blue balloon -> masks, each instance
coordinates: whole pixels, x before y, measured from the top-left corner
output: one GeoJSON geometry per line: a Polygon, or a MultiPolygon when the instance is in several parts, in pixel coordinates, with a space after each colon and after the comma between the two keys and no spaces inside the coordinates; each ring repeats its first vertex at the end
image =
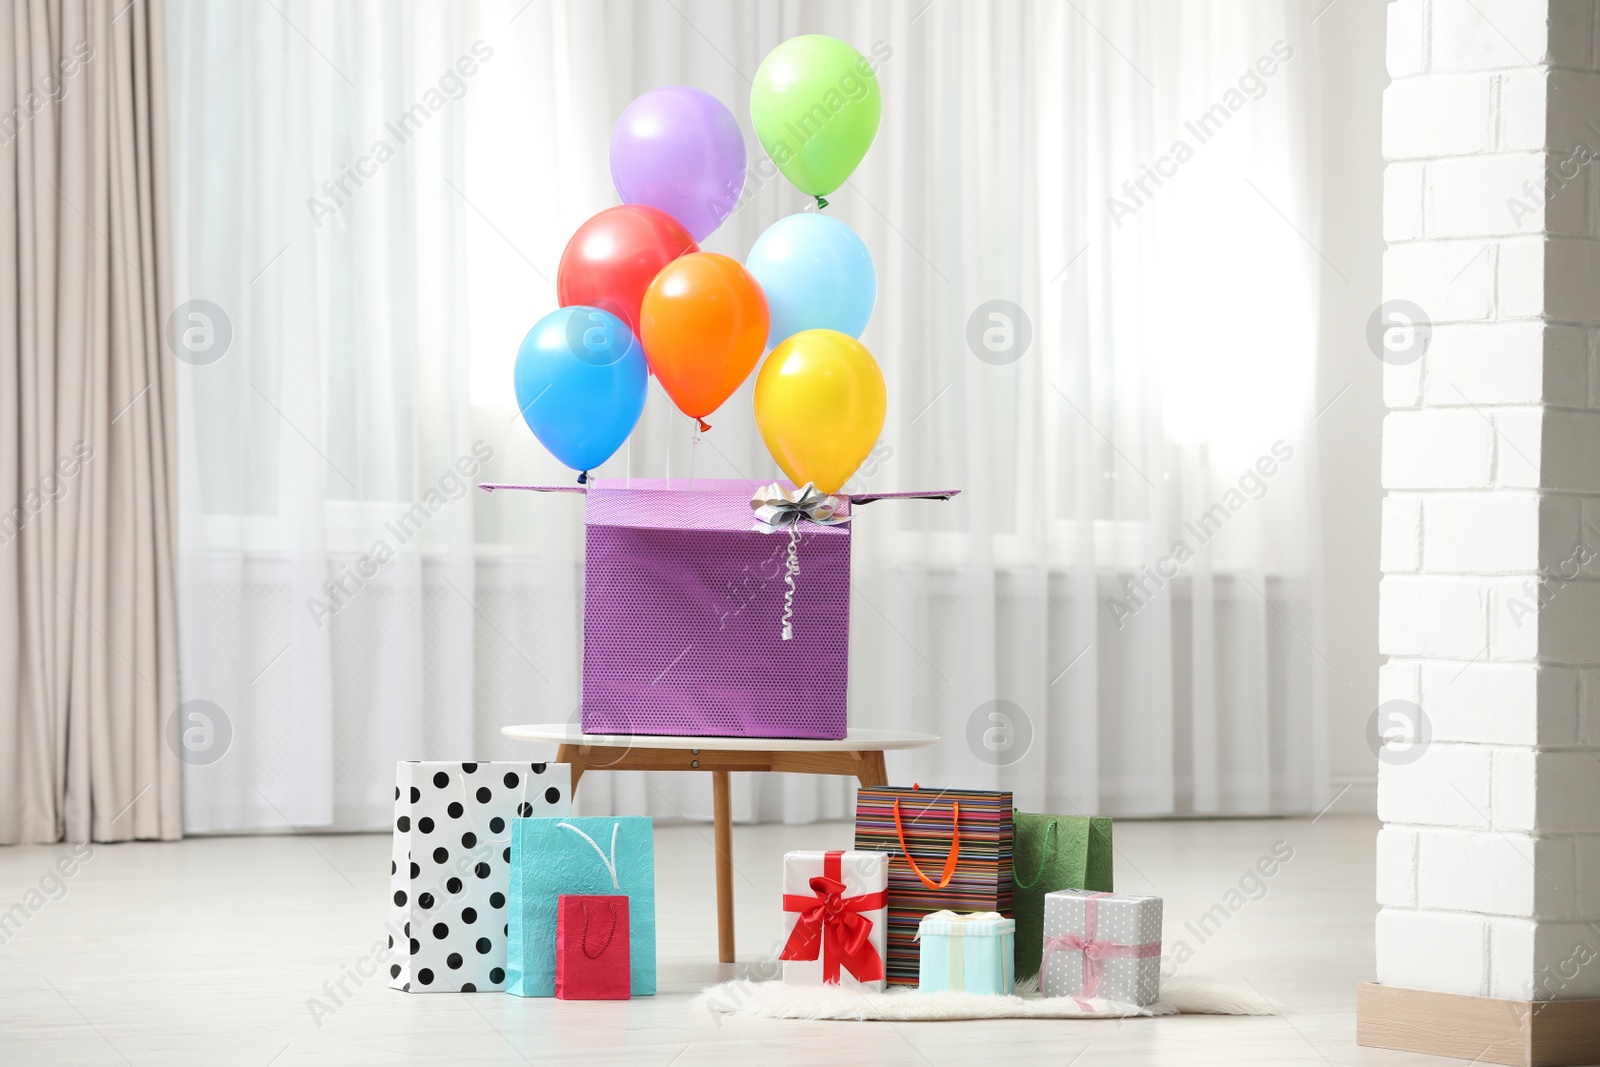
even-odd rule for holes
{"type": "Polygon", "coordinates": [[[527,333],[516,358],[514,377],[517,402],[523,418],[540,442],[563,464],[582,473],[593,469],[612,456],[624,443],[641,417],[647,395],[647,365],[642,348],[625,322],[605,310],[586,306],[569,306],[546,315],[527,333]]]}
{"type": "Polygon", "coordinates": [[[874,265],[865,244],[846,224],[830,216],[808,212],[785,217],[768,228],[756,241],[745,265],[765,293],[770,313],[768,348],[773,348],[792,335],[808,329],[830,329],[858,338],[866,327],[875,303],[877,282],[874,265]]]}

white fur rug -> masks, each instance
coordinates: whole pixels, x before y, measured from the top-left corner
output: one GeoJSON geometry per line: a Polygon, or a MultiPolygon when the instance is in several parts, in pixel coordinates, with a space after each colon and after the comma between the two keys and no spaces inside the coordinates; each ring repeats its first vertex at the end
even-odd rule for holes
{"type": "Polygon", "coordinates": [[[1183,1014],[1244,1015],[1268,1016],[1279,1013],[1266,999],[1250,989],[1203,978],[1176,978],[1162,982],[1162,1000],[1146,1007],[1095,999],[1087,1002],[1087,1011],[1072,997],[1041,998],[1033,981],[1019,985],[1018,996],[995,996],[946,992],[926,994],[906,988],[877,993],[828,987],[785,986],[781,981],[753,982],[738,979],[709,988],[696,997],[695,1006],[730,1017],[867,1021],[929,1021],[1004,1018],[1090,1019],[1183,1014]]]}

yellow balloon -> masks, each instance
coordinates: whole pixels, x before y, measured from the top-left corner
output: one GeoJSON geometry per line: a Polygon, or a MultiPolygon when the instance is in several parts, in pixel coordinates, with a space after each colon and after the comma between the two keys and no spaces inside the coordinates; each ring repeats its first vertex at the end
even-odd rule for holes
{"type": "Polygon", "coordinates": [[[841,332],[816,328],[791,335],[771,352],[759,371],[754,394],[755,417],[769,452],[796,487],[812,481],[823,493],[836,493],[871,453],[885,423],[886,389],[882,373],[872,354],[857,340],[841,332]]]}

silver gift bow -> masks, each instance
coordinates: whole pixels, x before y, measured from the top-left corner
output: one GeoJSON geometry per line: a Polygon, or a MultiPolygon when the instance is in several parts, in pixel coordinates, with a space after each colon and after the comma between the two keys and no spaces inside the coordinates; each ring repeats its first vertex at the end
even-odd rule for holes
{"type": "Polygon", "coordinates": [[[800,572],[798,553],[799,523],[803,519],[822,525],[837,525],[850,522],[850,515],[840,514],[841,500],[817,489],[813,483],[809,482],[795,490],[787,490],[775,483],[760,487],[752,497],[751,504],[756,520],[752,527],[756,532],[773,533],[787,527],[789,538],[784,580],[786,587],[781,625],[781,639],[787,641],[793,638],[793,600],[796,590],[795,578],[800,572]]]}

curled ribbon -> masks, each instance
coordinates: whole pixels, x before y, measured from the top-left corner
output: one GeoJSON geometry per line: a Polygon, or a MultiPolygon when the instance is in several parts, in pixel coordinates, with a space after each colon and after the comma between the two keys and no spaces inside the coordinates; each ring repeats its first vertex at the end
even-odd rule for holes
{"type": "Polygon", "coordinates": [[[839,984],[841,966],[860,982],[876,981],[885,977],[883,959],[869,940],[874,921],[859,913],[886,908],[887,894],[883,891],[846,897],[842,873],[842,851],[828,851],[824,857],[824,874],[808,880],[813,895],[784,894],[783,910],[800,914],[779,957],[784,960],[822,960],[824,984],[839,984]]]}
{"type": "Polygon", "coordinates": [[[1082,935],[1072,932],[1060,936],[1044,938],[1041,974],[1048,972],[1051,959],[1055,952],[1063,950],[1082,952],[1082,976],[1079,991],[1075,996],[1083,1007],[1082,1001],[1094,998],[1103,978],[1105,958],[1120,957],[1141,959],[1160,956],[1161,942],[1132,945],[1097,939],[1097,900],[1109,894],[1095,893],[1085,897],[1084,928],[1082,935]]]}
{"type": "Polygon", "coordinates": [[[793,638],[793,599],[797,589],[795,579],[800,573],[798,550],[800,533],[798,525],[802,519],[821,525],[838,525],[850,522],[850,515],[840,513],[842,505],[838,498],[821,492],[809,481],[797,490],[786,490],[776,483],[760,487],[751,498],[751,505],[756,520],[752,529],[758,532],[771,533],[787,528],[789,539],[784,574],[785,585],[784,608],[781,623],[781,639],[787,641],[793,638]]]}

